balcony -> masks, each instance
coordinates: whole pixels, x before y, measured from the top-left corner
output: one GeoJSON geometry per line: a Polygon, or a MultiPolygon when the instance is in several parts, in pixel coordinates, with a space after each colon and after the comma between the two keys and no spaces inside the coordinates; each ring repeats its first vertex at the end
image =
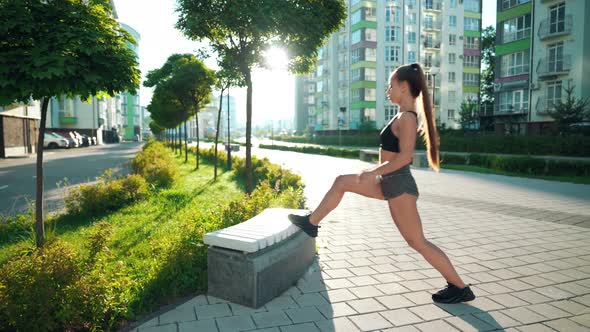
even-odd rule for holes
{"type": "Polygon", "coordinates": [[[481,104],[479,108],[479,113],[480,117],[489,117],[494,115],[494,105],[492,104],[481,104]]]}
{"type": "Polygon", "coordinates": [[[429,61],[427,59],[424,63],[424,67],[427,68],[440,68],[440,60],[437,59],[429,61]]]}
{"type": "Polygon", "coordinates": [[[441,42],[439,41],[425,41],[423,44],[424,48],[434,50],[440,50],[441,42]]]}
{"type": "Polygon", "coordinates": [[[546,96],[544,94],[543,96],[539,96],[538,101],[537,99],[536,110],[537,114],[542,115],[549,115],[550,110],[551,111],[555,109],[554,108],[553,100],[548,100],[546,96]]]}
{"type": "Polygon", "coordinates": [[[539,26],[538,35],[541,40],[545,40],[551,38],[570,34],[572,32],[573,24],[573,15],[569,14],[565,15],[565,19],[561,21],[557,21],[551,22],[552,21],[548,18],[541,21],[539,26]]]}
{"type": "Polygon", "coordinates": [[[76,124],[77,122],[77,117],[73,116],[73,114],[64,112],[59,112],[59,123],[62,124],[76,124]]]}
{"type": "Polygon", "coordinates": [[[564,55],[563,57],[554,59],[543,58],[539,60],[537,68],[537,73],[540,79],[548,79],[553,76],[562,75],[568,74],[571,69],[571,55],[564,55]]]}
{"type": "Polygon", "coordinates": [[[426,31],[440,31],[442,28],[442,22],[438,21],[434,21],[430,22],[425,21],[423,28],[426,31]]]}
{"type": "Polygon", "coordinates": [[[438,12],[442,11],[442,1],[436,0],[425,0],[423,4],[423,9],[426,11],[438,12]]]}

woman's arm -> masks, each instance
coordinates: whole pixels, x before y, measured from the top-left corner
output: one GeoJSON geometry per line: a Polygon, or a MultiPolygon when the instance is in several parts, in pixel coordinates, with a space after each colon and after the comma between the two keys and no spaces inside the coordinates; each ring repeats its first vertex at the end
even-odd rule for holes
{"type": "Polygon", "coordinates": [[[374,176],[386,174],[397,170],[411,162],[414,154],[417,131],[417,123],[416,119],[412,114],[407,116],[402,116],[397,119],[399,123],[399,143],[400,151],[394,159],[383,163],[371,171],[372,175],[374,176]]]}

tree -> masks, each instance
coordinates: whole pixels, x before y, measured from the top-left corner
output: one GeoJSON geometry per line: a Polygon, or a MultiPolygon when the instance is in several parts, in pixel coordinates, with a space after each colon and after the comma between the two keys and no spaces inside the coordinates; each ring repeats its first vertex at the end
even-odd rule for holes
{"type": "MultiPolygon", "coordinates": [[[[223,68],[216,73],[217,78],[216,82],[216,87],[220,92],[219,103],[219,107],[217,119],[215,139],[215,149],[214,172],[214,182],[217,178],[218,156],[218,144],[220,128],[222,108],[223,102],[223,93],[231,86],[235,86],[241,83],[238,78],[238,74],[235,70],[235,67],[232,71],[230,64],[223,63],[223,61],[220,61],[220,67],[223,68]]],[[[230,147],[229,140],[228,138],[227,146],[228,150],[230,147]]],[[[229,111],[229,103],[228,104],[228,113],[229,111]]],[[[227,100],[229,101],[229,95],[227,100]]]]}
{"type": "Polygon", "coordinates": [[[494,26],[489,26],[483,30],[481,43],[482,51],[481,50],[482,57],[481,62],[483,66],[482,70],[481,85],[480,87],[482,96],[481,103],[488,105],[493,105],[494,101],[494,90],[495,68],[495,46],[496,32],[494,26]]]}
{"type": "Polygon", "coordinates": [[[461,128],[466,129],[470,129],[477,124],[478,117],[477,112],[477,103],[470,99],[468,101],[464,101],[461,103],[460,116],[459,123],[460,121],[461,128]]]}
{"type": "Polygon", "coordinates": [[[71,97],[78,95],[83,99],[88,99],[102,91],[112,96],[122,91],[136,92],[140,76],[136,55],[127,45],[136,43],[133,37],[123,29],[112,16],[112,9],[107,0],[78,1],[4,0],[0,2],[0,20],[2,24],[0,31],[0,105],[10,104],[16,101],[26,102],[32,99],[41,100],[41,120],[38,134],[36,172],[36,245],[41,248],[44,243],[43,204],[43,146],[48,104],[51,97],[65,95],[71,97]]]}
{"type": "Polygon", "coordinates": [[[343,23],[346,13],[346,5],[344,0],[326,0],[322,1],[308,0],[242,0],[238,1],[224,0],[178,0],[179,21],[176,26],[188,37],[195,40],[206,40],[221,59],[225,59],[230,63],[235,64],[247,88],[246,117],[246,190],[249,194],[252,190],[251,134],[252,126],[252,86],[251,71],[254,66],[264,66],[263,53],[273,45],[284,45],[290,59],[289,68],[292,72],[299,73],[309,72],[317,61],[317,51],[329,34],[336,31],[343,23]]]}
{"type": "Polygon", "coordinates": [[[560,134],[568,133],[572,131],[571,124],[579,122],[590,117],[589,111],[587,107],[589,103],[588,99],[577,99],[574,94],[575,85],[571,85],[563,88],[566,94],[565,100],[559,100],[553,104],[554,107],[547,112],[554,119],[557,129],[560,134]]]}
{"type": "Polygon", "coordinates": [[[149,87],[155,86],[160,89],[161,93],[173,101],[176,106],[174,109],[180,113],[177,117],[173,117],[181,121],[174,124],[184,123],[185,164],[188,160],[188,134],[186,121],[194,115],[197,119],[197,148],[196,167],[198,170],[199,164],[199,145],[198,122],[198,113],[199,109],[210,101],[211,88],[215,81],[214,72],[206,67],[204,63],[194,55],[190,54],[172,54],[160,69],[153,70],[148,73],[144,86],[149,87]]]}

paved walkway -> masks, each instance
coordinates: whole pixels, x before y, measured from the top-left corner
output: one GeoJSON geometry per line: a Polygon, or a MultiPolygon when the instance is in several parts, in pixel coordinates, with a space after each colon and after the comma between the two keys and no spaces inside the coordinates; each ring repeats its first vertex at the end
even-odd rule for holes
{"type": "MultiPolygon", "coordinates": [[[[447,170],[437,173],[427,170],[413,170],[420,190],[419,210],[427,238],[439,246],[448,254],[465,281],[471,283],[477,299],[467,304],[435,305],[429,296],[446,282],[421,256],[409,248],[393,224],[385,202],[347,194],[339,207],[325,219],[318,238],[319,254],[317,262],[297,284],[282,295],[258,310],[251,309],[204,295],[199,296],[142,324],[137,331],[235,331],[250,330],[271,332],[318,331],[573,331],[590,331],[590,186],[481,174],[465,173],[447,170]]],[[[293,168],[307,166],[299,171],[307,184],[306,193],[311,207],[315,207],[337,173],[356,172],[369,164],[357,161],[275,151],[268,156],[274,161],[290,163],[286,156],[296,156],[293,168]],[[308,167],[321,161],[322,167],[308,167]]]]}

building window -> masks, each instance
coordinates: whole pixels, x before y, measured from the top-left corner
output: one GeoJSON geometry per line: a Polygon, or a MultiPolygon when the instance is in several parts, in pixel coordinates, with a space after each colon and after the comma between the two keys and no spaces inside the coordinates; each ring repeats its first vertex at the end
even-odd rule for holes
{"type": "Polygon", "coordinates": [[[398,27],[386,27],[386,41],[394,42],[399,40],[398,37],[399,39],[400,28],[398,27]]]}
{"type": "Polygon", "coordinates": [[[364,90],[365,96],[364,100],[367,101],[376,101],[376,89],[372,88],[365,88],[364,90]]]}
{"type": "Polygon", "coordinates": [[[352,89],[351,92],[351,101],[355,102],[356,101],[360,101],[360,89],[352,89]]]}
{"type": "Polygon", "coordinates": [[[463,85],[468,86],[479,86],[480,84],[480,76],[479,74],[467,73],[463,73],[463,85]]]}
{"type": "Polygon", "coordinates": [[[354,81],[361,81],[362,79],[362,69],[360,68],[356,68],[358,69],[353,69],[351,72],[351,80],[354,81]]]}
{"type": "Polygon", "coordinates": [[[391,120],[398,112],[398,105],[387,105],[389,106],[385,106],[385,110],[384,114],[385,116],[384,120],[387,122],[391,120]]]}
{"type": "Polygon", "coordinates": [[[386,61],[400,62],[399,61],[399,55],[400,47],[398,46],[387,46],[385,47],[386,53],[386,61]]]}
{"type": "Polygon", "coordinates": [[[364,68],[364,80],[369,81],[376,81],[376,69],[372,68],[364,68]]]}
{"type": "Polygon", "coordinates": [[[527,14],[522,16],[508,20],[503,23],[503,42],[506,43],[530,37],[531,29],[531,14],[527,14]]]}
{"type": "Polygon", "coordinates": [[[417,18],[416,13],[411,13],[409,17],[409,24],[416,24],[417,20],[417,18]]]}
{"type": "Polygon", "coordinates": [[[500,93],[500,99],[499,108],[500,112],[513,112],[528,111],[528,90],[514,90],[500,93]]]}
{"type": "Polygon", "coordinates": [[[425,53],[424,58],[424,66],[427,67],[439,67],[436,65],[434,65],[433,60],[433,54],[431,53],[425,53]]]}
{"type": "Polygon", "coordinates": [[[455,120],[455,110],[453,109],[449,109],[448,112],[448,119],[451,120],[455,120]]]}
{"type": "Polygon", "coordinates": [[[376,9],[374,8],[369,8],[365,7],[364,10],[365,18],[363,18],[367,21],[376,21],[376,9]]]}
{"type": "Polygon", "coordinates": [[[408,43],[411,44],[415,44],[416,42],[416,32],[408,32],[408,43]]]}
{"type": "Polygon", "coordinates": [[[415,63],[416,61],[416,52],[414,51],[409,51],[408,54],[408,62],[411,63],[415,63]]]}
{"type": "Polygon", "coordinates": [[[565,29],[565,2],[560,4],[550,7],[549,12],[549,32],[553,34],[554,33],[563,32],[565,29]]]}
{"type": "Polygon", "coordinates": [[[475,55],[466,55],[468,56],[464,56],[463,63],[464,67],[480,68],[480,57],[475,55]]]}
{"type": "Polygon", "coordinates": [[[434,26],[434,20],[433,16],[428,14],[428,15],[425,16],[424,24],[425,28],[427,28],[432,29],[434,26]]]}
{"type": "Polygon", "coordinates": [[[480,4],[479,0],[464,0],[464,10],[478,13],[480,12],[480,4]]]}
{"type": "Polygon", "coordinates": [[[449,3],[450,8],[456,8],[457,6],[457,0],[450,0],[450,5],[449,3]]]}
{"type": "Polygon", "coordinates": [[[479,37],[465,37],[465,48],[470,49],[479,49],[479,37]]]}
{"type": "Polygon", "coordinates": [[[504,77],[519,75],[529,73],[529,51],[527,50],[506,55],[502,57],[502,61],[501,76],[504,77]]]}
{"type": "Polygon", "coordinates": [[[449,72],[448,75],[448,82],[451,83],[455,83],[456,81],[456,73],[454,72],[449,72]]]}
{"type": "Polygon", "coordinates": [[[448,99],[449,103],[455,103],[456,101],[456,91],[452,90],[448,91],[448,99]]]}
{"type": "Polygon", "coordinates": [[[372,41],[376,42],[377,40],[377,33],[376,29],[367,29],[369,28],[365,29],[365,40],[368,41],[372,41]]]}
{"type": "Polygon", "coordinates": [[[353,24],[353,25],[361,21],[362,19],[362,12],[361,10],[357,10],[351,14],[351,24],[353,24]]]}
{"type": "Polygon", "coordinates": [[[530,0],[503,0],[502,3],[502,9],[505,10],[518,5],[525,3],[530,2],[530,0]]]}
{"type": "Polygon", "coordinates": [[[456,54],[454,53],[450,53],[448,54],[449,58],[449,64],[455,64],[456,62],[456,54]]]}
{"type": "Polygon", "coordinates": [[[553,81],[547,83],[547,108],[549,109],[553,109],[555,104],[562,100],[562,81],[553,81]]]}
{"type": "Polygon", "coordinates": [[[449,15],[449,26],[452,27],[456,27],[457,25],[457,17],[455,15],[451,15],[450,17],[449,15]]]}
{"type": "Polygon", "coordinates": [[[449,45],[451,46],[455,46],[456,44],[456,35],[454,34],[450,34],[449,37],[449,45]]]}
{"type": "Polygon", "coordinates": [[[353,32],[352,31],[351,38],[351,43],[354,44],[355,44],[361,41],[361,30],[357,30],[353,32]]]}
{"type": "Polygon", "coordinates": [[[364,60],[369,61],[376,61],[376,49],[372,48],[366,48],[364,53],[365,55],[365,56],[364,60]]]}
{"type": "Polygon", "coordinates": [[[547,68],[549,72],[558,72],[563,71],[564,65],[564,57],[563,50],[564,46],[563,42],[553,44],[549,45],[547,50],[548,54],[548,60],[547,64],[548,66],[547,68]]]}
{"type": "Polygon", "coordinates": [[[353,64],[361,61],[365,59],[362,59],[362,53],[361,53],[363,49],[356,49],[351,52],[351,63],[353,64]]]}
{"type": "Polygon", "coordinates": [[[480,20],[476,18],[473,18],[467,17],[465,18],[464,19],[464,30],[479,31],[480,20]]]}

